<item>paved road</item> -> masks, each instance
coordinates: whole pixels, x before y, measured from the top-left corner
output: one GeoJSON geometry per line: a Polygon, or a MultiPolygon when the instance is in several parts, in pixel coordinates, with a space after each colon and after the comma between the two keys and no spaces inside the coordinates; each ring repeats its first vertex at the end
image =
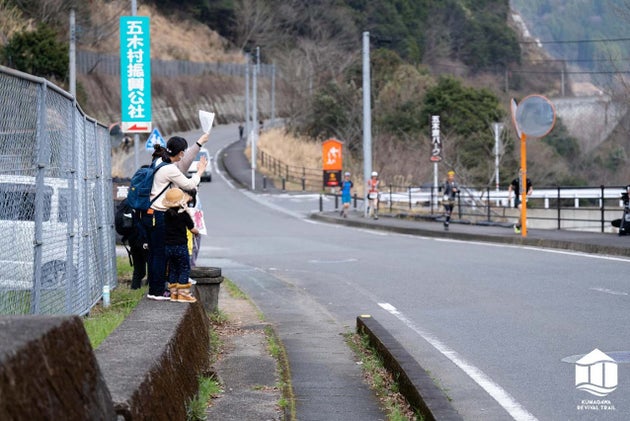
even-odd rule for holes
{"type": "MultiPolygon", "coordinates": [[[[295,377],[299,419],[378,419],[382,417],[374,408],[340,407],[348,402],[369,400],[369,392],[346,387],[356,383],[358,374],[339,334],[354,328],[356,315],[370,313],[382,323],[428,371],[448,394],[457,410],[468,420],[572,420],[577,419],[630,420],[630,365],[618,363],[618,389],[601,399],[575,388],[576,365],[561,360],[574,361],[596,348],[608,353],[630,351],[629,319],[630,291],[628,276],[630,260],[620,257],[608,257],[526,247],[413,236],[320,223],[303,218],[308,209],[315,209],[318,203],[286,196],[251,195],[215,176],[212,183],[204,183],[200,191],[210,233],[203,241],[200,264],[217,265],[247,293],[276,326],[287,348],[295,377]],[[615,410],[604,410],[600,403],[609,401],[615,410]]],[[[215,129],[209,147],[215,154],[230,141],[237,126],[215,129]]]]}

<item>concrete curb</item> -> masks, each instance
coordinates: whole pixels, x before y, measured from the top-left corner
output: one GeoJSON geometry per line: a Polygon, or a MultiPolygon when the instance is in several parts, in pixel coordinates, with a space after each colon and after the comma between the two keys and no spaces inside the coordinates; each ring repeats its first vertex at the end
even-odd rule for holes
{"type": "Polygon", "coordinates": [[[389,225],[386,223],[375,224],[365,220],[349,219],[340,219],[335,216],[318,213],[312,213],[310,216],[311,219],[325,222],[369,229],[436,238],[444,238],[515,245],[550,248],[587,253],[612,255],[619,256],[630,257],[630,247],[621,247],[613,245],[590,244],[572,241],[556,239],[549,239],[514,236],[486,235],[482,233],[466,233],[450,231],[432,230],[413,227],[404,227],[389,225]]]}
{"type": "Polygon", "coordinates": [[[135,309],[112,334],[107,337],[95,351],[95,355],[114,403],[114,407],[118,415],[126,420],[155,419],[186,419],[186,402],[196,394],[198,387],[197,376],[206,372],[209,367],[209,323],[200,303],[190,303],[158,302],[143,298],[135,309]]]}
{"type": "Polygon", "coordinates": [[[0,420],[70,420],[114,420],[116,416],[113,403],[102,372],[99,367],[80,317],[76,316],[52,316],[30,315],[26,316],[0,316],[0,420]]]}
{"type": "Polygon", "coordinates": [[[450,403],[446,395],[435,384],[426,372],[403,347],[383,326],[370,316],[358,316],[357,321],[357,332],[367,335],[371,344],[379,354],[385,367],[397,380],[401,393],[413,408],[422,414],[427,420],[454,421],[464,420],[450,403]]]}

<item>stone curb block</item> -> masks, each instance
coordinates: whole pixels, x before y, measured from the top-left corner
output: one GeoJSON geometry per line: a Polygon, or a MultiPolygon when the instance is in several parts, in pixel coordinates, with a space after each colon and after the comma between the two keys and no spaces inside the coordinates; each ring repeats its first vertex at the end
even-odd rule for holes
{"type": "Polygon", "coordinates": [[[116,418],[110,394],[98,365],[81,319],[77,316],[2,316],[0,320],[0,420],[111,420],[116,418]]]}
{"type": "Polygon", "coordinates": [[[537,239],[528,237],[524,238],[519,236],[501,236],[465,233],[449,231],[441,231],[418,228],[392,226],[385,224],[375,224],[359,220],[345,219],[342,220],[330,215],[325,215],[318,213],[312,213],[310,216],[311,219],[332,223],[376,230],[393,232],[412,235],[418,235],[435,238],[449,238],[462,240],[487,242],[505,244],[520,245],[568,250],[586,253],[604,254],[620,256],[630,257],[630,247],[620,247],[599,245],[568,241],[544,239],[537,239]]]}
{"type": "Polygon", "coordinates": [[[443,392],[438,388],[430,377],[425,371],[390,333],[371,316],[358,316],[357,321],[357,332],[367,335],[371,344],[379,354],[385,367],[398,382],[400,391],[414,409],[419,411],[427,420],[454,421],[460,421],[464,419],[453,407],[443,392]]]}
{"type": "Polygon", "coordinates": [[[209,369],[209,322],[200,303],[180,303],[164,301],[152,301],[144,298],[125,320],[99,347],[95,352],[99,364],[112,397],[116,413],[126,420],[163,419],[181,420],[186,419],[186,403],[196,394],[198,387],[198,377],[209,369]]]}

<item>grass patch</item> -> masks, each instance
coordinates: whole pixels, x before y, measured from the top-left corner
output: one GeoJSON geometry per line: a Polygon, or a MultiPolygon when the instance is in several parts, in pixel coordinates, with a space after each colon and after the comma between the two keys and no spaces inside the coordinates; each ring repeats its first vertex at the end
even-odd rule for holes
{"type": "Polygon", "coordinates": [[[370,345],[367,335],[361,335],[354,333],[347,333],[345,336],[346,342],[353,351],[363,371],[365,379],[377,396],[382,406],[386,410],[387,421],[424,421],[424,417],[414,411],[404,397],[399,392],[399,387],[397,381],[384,366],[378,354],[370,345]]]}
{"type": "Polygon", "coordinates": [[[235,284],[230,280],[229,279],[224,277],[222,284],[227,290],[231,297],[235,298],[244,299],[248,299],[247,295],[235,284]]]}
{"type": "Polygon", "coordinates": [[[83,323],[93,349],[97,348],[105,338],[115,330],[136,306],[146,292],[146,288],[131,290],[127,284],[121,281],[126,279],[130,280],[134,269],[129,265],[129,260],[125,257],[117,257],[117,269],[119,282],[118,287],[111,291],[110,300],[110,307],[104,308],[100,303],[92,308],[88,316],[83,319],[83,323]]]}
{"type": "Polygon", "coordinates": [[[196,396],[187,403],[186,407],[187,421],[199,421],[206,420],[206,412],[209,404],[212,398],[217,396],[223,392],[223,391],[218,381],[214,377],[199,376],[198,380],[199,382],[199,390],[196,396]]]}
{"type": "Polygon", "coordinates": [[[293,391],[291,383],[291,375],[285,348],[279,342],[271,326],[267,326],[265,329],[265,335],[267,339],[267,348],[271,356],[277,361],[279,378],[276,387],[283,392],[278,402],[278,406],[286,413],[288,412],[290,420],[296,420],[296,415],[295,400],[293,395],[293,391]]]}
{"type": "Polygon", "coordinates": [[[119,280],[131,280],[133,273],[133,267],[130,265],[128,256],[117,256],[116,261],[117,272],[117,276],[119,280]]]}

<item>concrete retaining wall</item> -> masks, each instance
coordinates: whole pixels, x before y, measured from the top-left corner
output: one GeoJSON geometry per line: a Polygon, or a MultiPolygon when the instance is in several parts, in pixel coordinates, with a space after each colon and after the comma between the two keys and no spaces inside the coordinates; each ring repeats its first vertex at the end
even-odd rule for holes
{"type": "Polygon", "coordinates": [[[209,325],[207,317],[199,303],[192,304],[149,300],[145,298],[113,333],[99,346],[95,353],[113,400],[116,412],[127,420],[159,419],[170,420],[186,420],[186,402],[197,393],[198,385],[198,376],[208,370],[210,346],[209,339],[209,325]]]}
{"type": "Polygon", "coordinates": [[[55,316],[5,316],[0,319],[0,420],[114,420],[116,416],[110,394],[96,360],[81,320],[78,316],[67,317],[55,316]]]}
{"type": "Polygon", "coordinates": [[[118,420],[186,420],[186,404],[198,391],[198,375],[206,373],[209,368],[209,321],[200,303],[151,302],[145,298],[115,331],[93,352],[80,317],[10,316],[0,318],[0,420],[118,420]]]}

